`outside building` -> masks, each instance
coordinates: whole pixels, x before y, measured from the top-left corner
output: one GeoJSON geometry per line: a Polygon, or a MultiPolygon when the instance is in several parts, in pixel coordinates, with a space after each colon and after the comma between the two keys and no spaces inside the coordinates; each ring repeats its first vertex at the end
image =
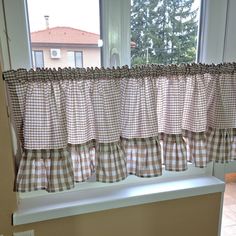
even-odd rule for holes
{"type": "Polygon", "coordinates": [[[100,56],[100,49],[98,46],[99,35],[94,33],[88,32],[73,28],[67,27],[55,27],[53,28],[49,28],[31,33],[31,41],[33,60],[33,68],[40,67],[56,67],[54,68],[61,67],[101,67],[100,56]]]}

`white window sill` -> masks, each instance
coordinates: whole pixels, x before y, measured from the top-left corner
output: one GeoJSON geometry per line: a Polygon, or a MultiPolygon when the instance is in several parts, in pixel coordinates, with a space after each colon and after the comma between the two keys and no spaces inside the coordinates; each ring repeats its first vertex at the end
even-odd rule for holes
{"type": "Polygon", "coordinates": [[[110,187],[104,187],[92,189],[83,189],[75,191],[70,191],[53,194],[47,194],[43,196],[39,196],[21,199],[18,210],[13,215],[13,225],[18,225],[53,219],[64,217],[71,216],[100,211],[117,208],[137,205],[155,202],[182,198],[219,192],[223,192],[225,188],[224,182],[212,176],[203,175],[199,176],[183,176],[168,181],[161,179],[154,178],[150,179],[144,183],[135,183],[123,185],[114,185],[110,187]]]}

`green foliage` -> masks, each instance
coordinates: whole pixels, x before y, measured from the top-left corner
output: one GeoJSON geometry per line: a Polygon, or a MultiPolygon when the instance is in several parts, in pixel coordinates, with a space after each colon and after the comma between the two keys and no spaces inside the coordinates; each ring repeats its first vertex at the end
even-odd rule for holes
{"type": "Polygon", "coordinates": [[[187,63],[194,62],[196,57],[196,45],[198,25],[197,18],[197,13],[198,9],[193,10],[193,4],[194,0],[133,0],[131,10],[131,40],[136,43],[136,47],[131,49],[131,61],[132,65],[138,64],[153,63],[167,64],[174,63],[187,63]]]}

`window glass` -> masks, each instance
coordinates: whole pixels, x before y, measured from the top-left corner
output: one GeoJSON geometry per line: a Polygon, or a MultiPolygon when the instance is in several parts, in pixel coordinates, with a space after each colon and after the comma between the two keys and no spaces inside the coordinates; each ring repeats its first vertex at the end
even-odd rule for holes
{"type": "Polygon", "coordinates": [[[82,52],[77,51],[76,53],[75,51],[75,67],[83,67],[83,57],[82,52]]]}
{"type": "Polygon", "coordinates": [[[177,63],[190,63],[196,61],[197,49],[197,40],[199,16],[200,0],[131,0],[131,65],[137,64],[156,63],[164,64],[177,63]]]}
{"type": "Polygon", "coordinates": [[[43,51],[33,51],[33,64],[34,68],[43,68],[44,66],[44,58],[43,51]]]}
{"type": "Polygon", "coordinates": [[[83,66],[83,55],[81,51],[68,51],[67,54],[67,66],[70,67],[77,67],[82,68],[83,66]]]}
{"type": "Polygon", "coordinates": [[[83,0],[79,1],[75,0],[60,0],[62,1],[54,0],[42,0],[38,1],[32,0],[28,0],[28,10],[31,35],[31,45],[32,51],[42,51],[44,55],[44,67],[65,67],[69,66],[74,67],[101,67],[100,52],[100,45],[98,45],[100,37],[100,27],[99,4],[99,0],[83,0]]]}
{"type": "Polygon", "coordinates": [[[71,68],[75,67],[75,63],[74,52],[72,51],[68,51],[67,54],[67,66],[69,67],[73,67],[71,68]]]}

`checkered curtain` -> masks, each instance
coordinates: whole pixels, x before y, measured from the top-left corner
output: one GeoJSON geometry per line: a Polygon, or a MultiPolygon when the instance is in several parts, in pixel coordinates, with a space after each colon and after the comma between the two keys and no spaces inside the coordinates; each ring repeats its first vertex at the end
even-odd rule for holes
{"type": "Polygon", "coordinates": [[[4,76],[10,96],[10,102],[12,110],[11,118],[14,123],[21,144],[22,154],[16,177],[16,191],[22,192],[43,189],[52,192],[70,189],[74,187],[75,182],[83,182],[95,175],[97,181],[110,183],[122,180],[131,174],[141,177],[154,177],[162,174],[162,165],[168,171],[185,171],[188,167],[188,162],[192,162],[197,167],[204,168],[208,162],[213,161],[225,163],[236,160],[236,63],[225,63],[227,64],[211,65],[193,64],[164,66],[160,65],[148,65],[131,68],[125,67],[113,69],[73,69],[69,68],[61,69],[13,70],[4,72],[4,76]]]}

